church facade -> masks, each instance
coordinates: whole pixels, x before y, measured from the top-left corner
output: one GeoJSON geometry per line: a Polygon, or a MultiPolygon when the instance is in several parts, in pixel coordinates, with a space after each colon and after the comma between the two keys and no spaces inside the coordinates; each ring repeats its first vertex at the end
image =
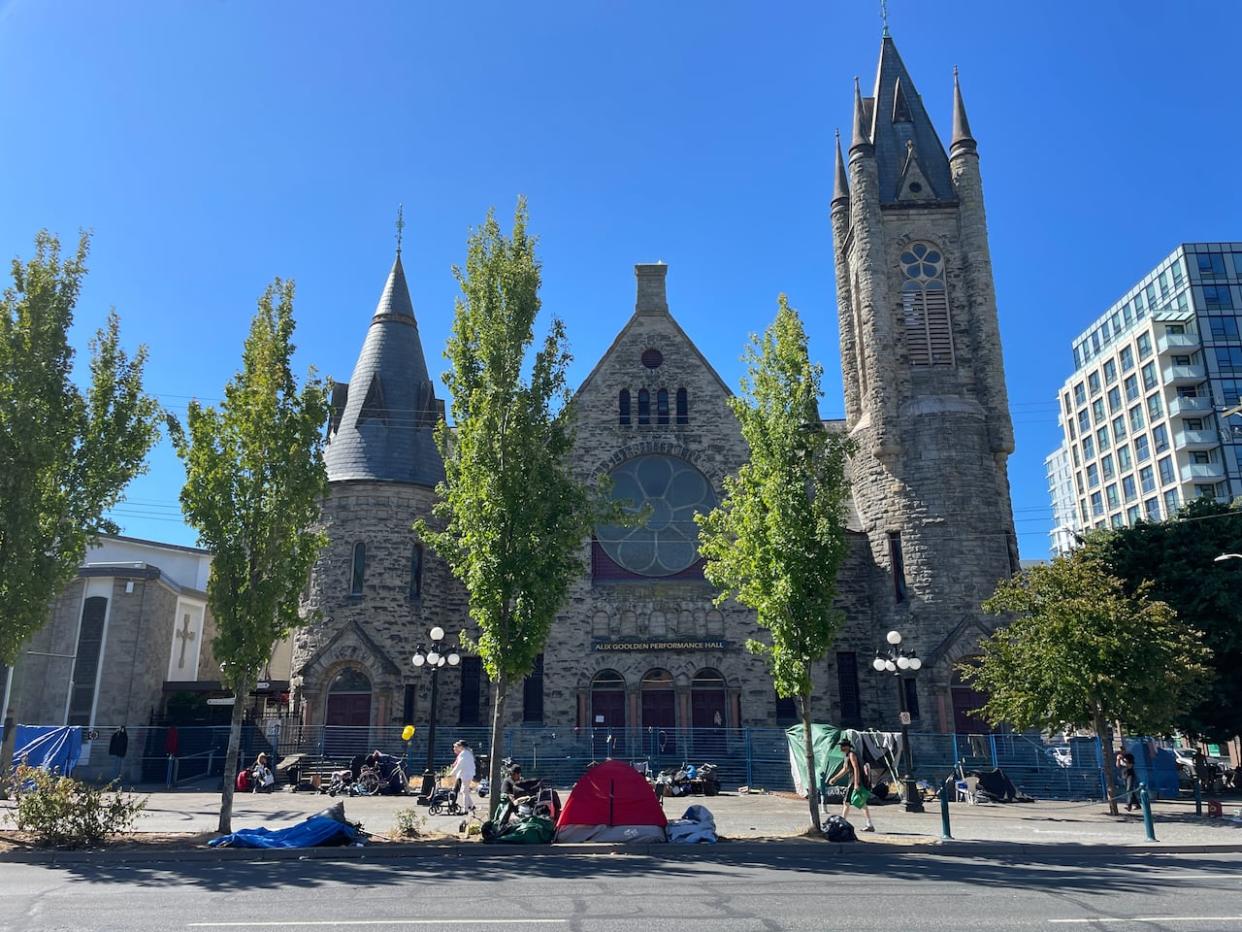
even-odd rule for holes
{"type": "MultiPolygon", "coordinates": [[[[831,214],[846,406],[846,421],[829,425],[854,437],[849,555],[837,582],[845,623],[835,646],[813,672],[819,720],[886,729],[896,726],[903,691],[918,731],[980,730],[970,714],[980,701],[955,671],[993,626],[978,606],[1018,565],[1005,461],[1013,450],[976,146],[955,81],[952,139],[947,153],[890,38],[884,38],[872,97],[855,90],[853,130],[846,157],[838,146],[831,214]],[[915,680],[877,674],[870,663],[891,629],[900,630],[925,663],[915,680]]],[[[718,503],[724,478],[745,463],[746,448],[727,403],[731,391],[677,322],[668,302],[666,265],[637,265],[635,310],[575,395],[575,468],[581,479],[610,476],[614,494],[651,511],[643,528],[599,527],[582,545],[583,569],[520,696],[507,705],[513,723],[628,731],[782,725],[797,716],[792,703],[778,700],[764,665],[743,646],[758,633],[753,613],[736,603],[714,604],[716,591],[703,577],[692,516],[718,503]]],[[[435,626],[454,636],[469,626],[465,595],[442,561],[416,539],[410,524],[429,511],[444,470],[431,435],[444,410],[430,378],[399,253],[375,310],[350,382],[336,388],[326,456],[330,488],[322,516],[330,542],[314,569],[303,603],[305,623],[296,636],[292,685],[303,719],[310,724],[387,726],[427,720],[430,676],[409,660],[435,626]]],[[[438,720],[463,726],[487,724],[489,692],[477,658],[440,670],[438,720]]]]}

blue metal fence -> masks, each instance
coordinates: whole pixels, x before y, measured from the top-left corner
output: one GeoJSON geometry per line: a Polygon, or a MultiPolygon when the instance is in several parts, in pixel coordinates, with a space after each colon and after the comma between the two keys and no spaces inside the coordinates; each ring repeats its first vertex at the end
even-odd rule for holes
{"type": "MultiPolygon", "coordinates": [[[[646,764],[653,772],[687,763],[714,763],[724,789],[748,786],[780,791],[793,789],[786,733],[781,728],[617,729],[544,726],[519,726],[506,729],[503,754],[520,762],[527,777],[540,777],[559,786],[570,786],[592,762],[611,757],[646,764]]],[[[1049,745],[1036,736],[1017,734],[964,735],[919,733],[911,735],[915,778],[938,785],[956,769],[1003,769],[1021,791],[1041,799],[1099,799],[1105,795],[1100,742],[1096,738],[1071,739],[1068,760],[1052,755],[1049,745]]],[[[168,727],[130,727],[127,755],[121,760],[107,754],[114,728],[98,727],[84,745],[84,755],[76,775],[97,781],[120,777],[124,783],[212,788],[220,786],[228,740],[228,726],[178,728],[173,738],[168,727]]],[[[249,764],[263,751],[275,761],[298,752],[324,765],[377,749],[403,758],[412,779],[423,772],[427,758],[427,727],[417,726],[412,741],[402,740],[402,726],[351,728],[270,722],[242,730],[241,767],[249,764]]],[[[463,738],[483,757],[490,752],[490,728],[439,725],[432,757],[434,769],[441,770],[453,761],[452,743],[463,738]]]]}

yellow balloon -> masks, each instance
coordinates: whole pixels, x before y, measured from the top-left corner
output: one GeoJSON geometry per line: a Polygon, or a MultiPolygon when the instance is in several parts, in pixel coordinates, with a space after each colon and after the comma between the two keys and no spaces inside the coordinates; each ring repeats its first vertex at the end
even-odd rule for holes
{"type": "Polygon", "coordinates": [[[406,725],[402,733],[402,739],[406,741],[411,740],[415,733],[415,727],[412,725],[406,725]]]}

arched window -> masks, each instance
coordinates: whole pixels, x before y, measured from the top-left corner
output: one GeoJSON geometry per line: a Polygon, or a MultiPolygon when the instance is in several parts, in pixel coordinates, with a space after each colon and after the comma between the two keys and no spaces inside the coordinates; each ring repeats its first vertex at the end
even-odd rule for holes
{"type": "Polygon", "coordinates": [[[902,290],[902,303],[905,337],[911,365],[916,368],[945,368],[954,366],[954,355],[944,270],[944,258],[942,252],[932,244],[920,242],[911,244],[899,257],[905,281],[902,290]]]}
{"type": "Polygon", "coordinates": [[[650,399],[648,389],[640,389],[638,396],[638,425],[650,425],[650,399]]]}
{"type": "Polygon", "coordinates": [[[363,590],[366,562],[366,544],[358,541],[354,546],[353,553],[350,595],[362,595],[363,590]]]}
{"type": "Polygon", "coordinates": [[[668,425],[670,413],[669,408],[669,397],[667,389],[662,388],[657,391],[657,423],[661,425],[668,425]]]}
{"type": "Polygon", "coordinates": [[[417,542],[413,547],[411,565],[410,589],[409,593],[411,598],[417,598],[421,596],[424,559],[424,546],[417,542]]]}
{"type": "Polygon", "coordinates": [[[679,388],[676,394],[676,422],[679,426],[688,424],[688,400],[686,388],[679,388]]]}
{"type": "Polygon", "coordinates": [[[629,389],[622,389],[619,394],[619,424],[623,426],[629,426],[631,422],[631,399],[629,389]]]}

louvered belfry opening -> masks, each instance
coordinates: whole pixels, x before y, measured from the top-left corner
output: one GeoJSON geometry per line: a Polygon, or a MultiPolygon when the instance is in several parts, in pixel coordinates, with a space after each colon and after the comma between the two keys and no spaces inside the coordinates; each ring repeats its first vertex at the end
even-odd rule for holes
{"type": "Polygon", "coordinates": [[[931,243],[913,243],[903,251],[900,258],[904,279],[902,297],[905,338],[910,364],[914,368],[950,368],[955,365],[950,316],[944,272],[944,260],[942,252],[931,243]]]}

